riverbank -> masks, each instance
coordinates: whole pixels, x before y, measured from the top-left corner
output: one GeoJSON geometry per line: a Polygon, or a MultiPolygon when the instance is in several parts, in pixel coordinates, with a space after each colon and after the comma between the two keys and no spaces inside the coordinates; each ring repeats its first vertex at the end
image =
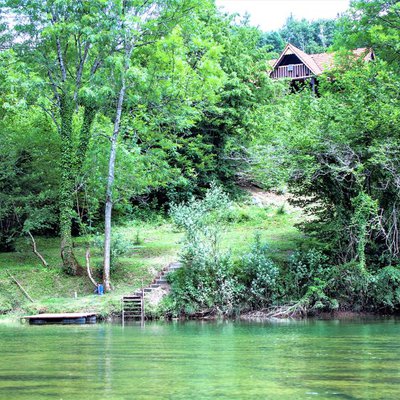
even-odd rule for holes
{"type": "MultiPolygon", "coordinates": [[[[341,311],[327,312],[323,312],[316,314],[293,317],[272,317],[270,311],[252,311],[240,314],[234,317],[223,317],[216,315],[196,315],[177,318],[172,318],[165,315],[160,315],[156,316],[154,314],[146,316],[146,322],[174,322],[178,321],[182,322],[197,321],[212,321],[216,322],[221,321],[240,322],[260,322],[283,323],[290,321],[335,321],[369,320],[399,317],[399,314],[382,314],[370,312],[341,311]]],[[[120,304],[116,307],[110,306],[107,311],[103,308],[103,312],[97,314],[97,318],[98,322],[114,323],[118,324],[122,323],[120,304]]],[[[27,314],[19,312],[12,312],[4,315],[0,315],[0,324],[14,324],[21,321],[21,317],[27,314]]],[[[139,320],[128,320],[126,323],[134,324],[140,322],[139,320]]],[[[77,312],[74,308],[70,312],[77,312]]],[[[82,310],[82,308],[77,308],[77,310],[82,310]]],[[[94,311],[95,307],[90,309],[94,311]]]]}
{"type": "MultiPolygon", "coordinates": [[[[0,315],[9,315],[17,318],[22,315],[46,312],[52,313],[69,312],[94,311],[104,319],[120,314],[121,310],[120,298],[125,294],[131,293],[143,286],[148,286],[160,270],[173,261],[177,260],[182,236],[167,220],[159,220],[153,223],[132,222],[114,229],[126,249],[120,254],[113,267],[112,274],[113,291],[103,296],[93,294],[94,287],[87,276],[73,277],[66,275],[62,272],[58,238],[35,237],[37,248],[49,264],[49,268],[42,266],[39,259],[33,254],[30,242],[22,239],[18,242],[17,251],[12,253],[0,253],[0,315]],[[30,302],[8,274],[18,281],[34,301],[30,302]]],[[[259,232],[262,238],[269,244],[272,257],[279,263],[287,259],[301,241],[302,235],[295,226],[302,218],[301,213],[289,207],[285,196],[265,196],[257,205],[252,204],[236,205],[234,215],[226,228],[222,246],[231,249],[236,257],[252,242],[255,231],[259,232]]],[[[88,241],[94,238],[81,237],[74,240],[74,249],[79,263],[85,265],[85,250],[88,241]]],[[[101,281],[101,250],[92,246],[91,266],[96,280],[101,281]]]]}

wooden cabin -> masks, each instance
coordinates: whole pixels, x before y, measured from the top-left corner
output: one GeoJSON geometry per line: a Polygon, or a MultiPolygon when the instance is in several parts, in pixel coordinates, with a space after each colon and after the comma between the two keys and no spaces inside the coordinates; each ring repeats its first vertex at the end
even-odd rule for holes
{"type": "MultiPolygon", "coordinates": [[[[276,79],[290,79],[293,84],[302,83],[309,81],[313,88],[315,88],[316,80],[318,76],[334,67],[334,61],[335,53],[307,54],[293,45],[288,43],[278,59],[272,60],[269,62],[272,69],[270,73],[271,78],[276,79]]],[[[366,48],[359,48],[353,51],[355,58],[362,58],[366,61],[372,61],[375,57],[373,51],[366,48]]]]}

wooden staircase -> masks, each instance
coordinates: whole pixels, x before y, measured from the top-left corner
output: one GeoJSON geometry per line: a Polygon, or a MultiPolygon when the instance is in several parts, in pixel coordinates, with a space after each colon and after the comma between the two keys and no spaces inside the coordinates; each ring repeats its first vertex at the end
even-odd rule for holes
{"type": "Polygon", "coordinates": [[[122,318],[123,324],[126,319],[139,319],[144,320],[144,298],[143,294],[136,293],[131,295],[127,295],[122,298],[122,318]]]}
{"type": "Polygon", "coordinates": [[[146,294],[150,294],[154,289],[169,285],[166,278],[169,273],[181,268],[181,264],[179,262],[175,262],[170,264],[161,271],[155,278],[149,286],[138,290],[132,294],[124,295],[121,300],[122,316],[122,324],[124,324],[126,320],[136,320],[140,319],[142,323],[145,319],[145,306],[144,302],[146,294]]]}

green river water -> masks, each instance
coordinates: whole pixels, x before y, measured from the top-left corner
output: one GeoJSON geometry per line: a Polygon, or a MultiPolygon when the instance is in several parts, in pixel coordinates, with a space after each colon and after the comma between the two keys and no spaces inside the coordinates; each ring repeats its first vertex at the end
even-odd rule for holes
{"type": "Polygon", "coordinates": [[[148,323],[143,327],[136,325],[122,327],[115,324],[103,324],[80,326],[32,326],[20,324],[0,324],[0,399],[14,400],[29,399],[222,399],[400,399],[400,319],[381,320],[329,321],[300,321],[269,323],[212,322],[160,323],[148,323]]]}

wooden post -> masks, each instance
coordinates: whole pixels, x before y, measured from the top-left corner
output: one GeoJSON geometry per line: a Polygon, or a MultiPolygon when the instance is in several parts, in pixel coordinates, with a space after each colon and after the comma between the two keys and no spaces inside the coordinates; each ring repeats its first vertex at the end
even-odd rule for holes
{"type": "Polygon", "coordinates": [[[122,316],[122,325],[124,328],[124,321],[125,317],[124,308],[124,302],[122,298],[121,300],[122,316]]]}
{"type": "Polygon", "coordinates": [[[316,94],[316,81],[315,77],[312,77],[311,80],[311,85],[313,94],[316,94]]]}
{"type": "Polygon", "coordinates": [[[143,326],[144,320],[145,311],[144,307],[145,309],[144,298],[144,284],[142,279],[142,294],[141,303],[142,301],[141,308],[141,323],[143,326]]]}

